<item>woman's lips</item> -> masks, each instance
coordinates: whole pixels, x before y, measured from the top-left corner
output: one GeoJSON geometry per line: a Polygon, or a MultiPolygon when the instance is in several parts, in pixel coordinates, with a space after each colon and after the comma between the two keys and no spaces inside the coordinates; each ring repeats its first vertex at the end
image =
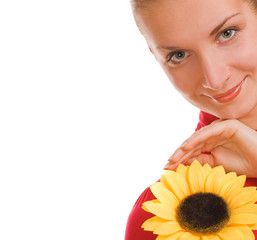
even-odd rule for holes
{"type": "Polygon", "coordinates": [[[224,93],[213,96],[212,95],[212,99],[213,99],[217,102],[222,103],[226,103],[231,101],[237,97],[241,91],[243,84],[244,83],[246,78],[243,79],[245,80],[243,80],[237,85],[231,89],[227,91],[224,93]]]}

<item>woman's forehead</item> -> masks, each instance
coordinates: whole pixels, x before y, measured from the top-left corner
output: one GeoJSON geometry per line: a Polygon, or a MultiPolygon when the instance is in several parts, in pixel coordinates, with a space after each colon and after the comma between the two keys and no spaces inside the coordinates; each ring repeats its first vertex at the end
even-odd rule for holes
{"type": "Polygon", "coordinates": [[[235,0],[158,0],[155,2],[150,4],[149,8],[142,10],[147,12],[142,14],[139,18],[141,30],[146,37],[157,38],[170,37],[172,31],[172,35],[189,34],[198,32],[198,33],[207,34],[212,29],[213,29],[225,19],[233,15],[240,13],[245,6],[245,1],[235,0]]]}
{"type": "Polygon", "coordinates": [[[245,1],[239,0],[157,0],[153,1],[150,1],[148,7],[143,8],[142,15],[146,17],[148,21],[152,19],[160,23],[165,20],[171,20],[176,24],[186,22],[184,23],[192,22],[192,20],[201,22],[201,21],[214,18],[221,14],[221,15],[241,8],[245,1]]]}

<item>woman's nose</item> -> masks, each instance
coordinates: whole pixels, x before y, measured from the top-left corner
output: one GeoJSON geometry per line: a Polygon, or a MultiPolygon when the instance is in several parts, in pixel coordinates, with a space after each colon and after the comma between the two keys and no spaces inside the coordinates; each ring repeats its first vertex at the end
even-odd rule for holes
{"type": "Polygon", "coordinates": [[[225,61],[221,61],[221,59],[207,57],[202,60],[201,68],[202,72],[202,86],[209,89],[216,90],[222,89],[222,88],[227,81],[230,77],[230,76],[227,65],[226,66],[225,61]]]}

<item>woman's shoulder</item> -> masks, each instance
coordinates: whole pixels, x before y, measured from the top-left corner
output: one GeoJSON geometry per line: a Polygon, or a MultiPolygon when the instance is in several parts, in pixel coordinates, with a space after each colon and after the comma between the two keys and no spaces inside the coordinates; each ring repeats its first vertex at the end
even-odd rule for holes
{"type": "Polygon", "coordinates": [[[150,189],[150,187],[147,187],[141,194],[135,203],[132,209],[128,218],[126,229],[125,238],[125,240],[152,240],[156,239],[157,236],[155,235],[151,232],[144,231],[141,227],[144,221],[154,216],[153,214],[147,212],[142,209],[142,204],[147,201],[149,201],[155,199],[155,198],[150,189]]]}

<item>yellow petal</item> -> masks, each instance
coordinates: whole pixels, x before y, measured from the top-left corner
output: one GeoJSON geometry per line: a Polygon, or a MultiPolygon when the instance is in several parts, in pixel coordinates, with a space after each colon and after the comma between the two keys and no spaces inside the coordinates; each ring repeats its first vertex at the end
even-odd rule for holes
{"type": "Polygon", "coordinates": [[[255,238],[254,234],[250,228],[248,227],[239,227],[241,232],[242,232],[245,237],[244,238],[244,239],[249,240],[254,240],[255,238]]]}
{"type": "Polygon", "coordinates": [[[154,199],[154,200],[147,201],[142,204],[142,209],[146,211],[146,212],[150,212],[146,207],[147,203],[149,202],[156,203],[160,203],[158,199],[154,199]]]}
{"type": "Polygon", "coordinates": [[[150,211],[144,206],[142,206],[142,209],[145,211],[150,213],[150,211]]]}
{"type": "Polygon", "coordinates": [[[211,166],[207,163],[203,166],[203,170],[205,178],[206,178],[206,177],[212,170],[211,166]]]}
{"type": "Polygon", "coordinates": [[[213,170],[219,172],[221,174],[226,175],[226,174],[225,170],[223,166],[217,166],[213,168],[213,170]]]}
{"type": "Polygon", "coordinates": [[[155,228],[153,233],[155,234],[162,235],[168,235],[173,234],[177,232],[182,230],[180,226],[177,221],[167,221],[165,222],[161,224],[160,224],[155,228]]]}
{"type": "Polygon", "coordinates": [[[231,224],[247,224],[253,227],[250,228],[253,229],[255,224],[257,227],[257,205],[255,204],[247,204],[249,205],[244,205],[235,209],[231,212],[231,216],[230,218],[229,225],[231,224]],[[247,218],[246,220],[244,219],[247,218]],[[241,223],[240,222],[241,220],[241,223]]]}
{"type": "Polygon", "coordinates": [[[246,204],[248,205],[244,205],[237,208],[232,211],[232,214],[244,213],[248,213],[257,214],[257,205],[255,204],[246,204]]]}
{"type": "Polygon", "coordinates": [[[200,236],[199,235],[195,235],[189,232],[185,232],[179,239],[180,240],[200,240],[200,236]]]}
{"type": "Polygon", "coordinates": [[[241,175],[241,176],[234,178],[229,181],[223,185],[219,194],[224,197],[224,198],[228,200],[229,198],[229,202],[231,201],[230,197],[232,192],[237,191],[243,187],[245,183],[246,177],[245,175],[241,175]]]}
{"type": "Polygon", "coordinates": [[[167,236],[168,235],[162,236],[164,235],[160,235],[155,239],[158,240],[178,240],[180,236],[181,236],[185,233],[183,232],[178,232],[171,235],[169,235],[167,236]]]}
{"type": "Polygon", "coordinates": [[[230,172],[226,174],[226,178],[225,181],[229,181],[229,180],[237,177],[237,174],[234,172],[230,172]]]}
{"type": "Polygon", "coordinates": [[[221,166],[217,167],[215,167],[206,177],[205,186],[205,190],[203,191],[208,192],[219,193],[220,190],[222,186],[223,180],[222,182],[224,175],[225,177],[225,172],[223,167],[221,166]]]}
{"type": "Polygon", "coordinates": [[[175,220],[176,216],[175,210],[169,206],[165,204],[161,203],[156,203],[149,201],[144,203],[143,202],[143,206],[149,211],[155,215],[161,218],[163,218],[169,220],[175,220]]]}
{"type": "Polygon", "coordinates": [[[234,227],[226,227],[219,232],[216,234],[223,240],[241,240],[245,239],[243,234],[238,228],[234,227]]]}
{"type": "Polygon", "coordinates": [[[168,169],[165,173],[165,177],[168,183],[169,187],[169,188],[178,199],[179,200],[181,201],[184,198],[189,195],[189,190],[188,185],[185,179],[179,174],[173,171],[168,171],[168,169]]]}
{"type": "Polygon", "coordinates": [[[221,240],[219,239],[221,238],[216,235],[207,235],[205,236],[201,236],[201,240],[221,240]]]}
{"type": "Polygon", "coordinates": [[[219,166],[214,168],[206,175],[205,184],[207,184],[207,186],[205,186],[205,192],[210,192],[214,191],[212,189],[212,184],[216,181],[215,176],[218,176],[217,179],[221,180],[220,178],[226,175],[224,168],[221,166],[219,166]]]}
{"type": "Polygon", "coordinates": [[[153,217],[148,219],[143,223],[141,227],[145,229],[143,230],[150,231],[154,231],[155,228],[159,225],[167,221],[167,220],[162,219],[156,216],[153,217]]]}
{"type": "Polygon", "coordinates": [[[256,214],[244,213],[240,213],[236,214],[232,214],[229,221],[229,224],[257,224],[257,216],[256,214]]]}
{"type": "Polygon", "coordinates": [[[156,239],[157,240],[166,240],[167,238],[167,236],[166,235],[162,236],[164,235],[158,235],[156,239]]]}
{"type": "Polygon", "coordinates": [[[223,185],[232,180],[233,178],[234,180],[237,176],[238,175],[234,172],[230,172],[226,174],[225,174],[223,179],[222,182],[223,180],[222,185],[223,185]]]}
{"type": "Polygon", "coordinates": [[[204,175],[203,169],[200,163],[196,160],[190,165],[188,172],[188,179],[191,193],[201,192],[204,191],[204,180],[205,173],[204,175]]]}
{"type": "Polygon", "coordinates": [[[164,183],[161,182],[157,182],[150,186],[150,188],[155,197],[161,202],[171,206],[172,207],[176,208],[179,203],[179,202],[176,196],[169,190],[167,188],[164,183]]]}
{"type": "Polygon", "coordinates": [[[257,187],[251,186],[247,187],[245,187],[243,188],[247,191],[256,191],[257,187]]]}
{"type": "Polygon", "coordinates": [[[250,224],[252,225],[248,225],[250,229],[255,230],[257,230],[257,224],[250,224]]]}
{"type": "Polygon", "coordinates": [[[187,180],[188,167],[182,164],[179,164],[176,170],[176,172],[180,174],[187,180]]]}
{"type": "Polygon", "coordinates": [[[242,191],[234,197],[229,204],[229,205],[232,210],[243,205],[248,204],[255,203],[257,200],[257,191],[242,191]]]}
{"type": "MultiPolygon", "coordinates": [[[[250,195],[250,191],[253,195],[256,190],[256,187],[245,187],[241,189],[239,189],[236,191],[232,191],[230,195],[227,200],[227,201],[229,204],[230,206],[232,201],[232,200],[244,192],[244,193],[249,192],[250,195]]],[[[252,203],[254,203],[253,201],[252,203]]],[[[230,207],[232,207],[231,205],[230,207]]]]}
{"type": "Polygon", "coordinates": [[[160,179],[162,183],[164,183],[167,188],[169,189],[169,185],[164,174],[162,174],[161,177],[161,179],[160,179]]]}

